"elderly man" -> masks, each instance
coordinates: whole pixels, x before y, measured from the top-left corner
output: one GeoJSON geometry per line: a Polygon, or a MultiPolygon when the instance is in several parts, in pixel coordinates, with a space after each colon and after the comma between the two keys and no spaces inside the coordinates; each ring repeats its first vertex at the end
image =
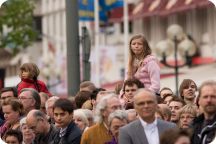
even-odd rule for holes
{"type": "Polygon", "coordinates": [[[49,124],[45,114],[42,112],[38,110],[31,110],[28,114],[26,118],[26,121],[29,128],[33,130],[36,135],[34,142],[34,143],[39,144],[52,144],[57,137],[58,139],[58,132],[57,128],[53,125],[51,125],[49,124]]]}
{"type": "Polygon", "coordinates": [[[37,91],[31,88],[24,88],[23,90],[22,88],[20,95],[19,94],[19,99],[23,105],[25,111],[25,115],[27,115],[29,111],[33,110],[34,109],[38,109],[39,111],[41,103],[41,102],[39,94],[37,91]]]}
{"type": "Polygon", "coordinates": [[[157,109],[157,99],[155,94],[150,91],[146,89],[139,89],[135,95],[134,98],[134,105],[135,109],[139,116],[139,119],[136,120],[125,126],[121,128],[120,127],[119,140],[119,144],[159,144],[159,137],[165,130],[176,127],[176,125],[172,123],[168,122],[158,119],[155,118],[155,113],[157,109]]]}
{"type": "Polygon", "coordinates": [[[45,104],[46,112],[47,116],[49,117],[49,121],[50,123],[54,123],[53,108],[54,103],[60,98],[56,96],[53,96],[51,97],[47,100],[45,104]]]}
{"type": "Polygon", "coordinates": [[[112,140],[112,136],[109,131],[108,126],[108,120],[109,114],[113,112],[118,109],[120,109],[122,108],[120,102],[118,98],[115,94],[106,94],[106,96],[102,97],[96,107],[96,118],[97,124],[96,124],[85,131],[82,136],[81,143],[82,144],[103,144],[107,142],[112,140]]]}
{"type": "Polygon", "coordinates": [[[214,140],[216,129],[216,81],[206,81],[200,86],[198,98],[198,103],[203,112],[204,113],[194,119],[194,121],[192,125],[193,130],[192,143],[195,144],[205,144],[209,143],[214,140]]]}

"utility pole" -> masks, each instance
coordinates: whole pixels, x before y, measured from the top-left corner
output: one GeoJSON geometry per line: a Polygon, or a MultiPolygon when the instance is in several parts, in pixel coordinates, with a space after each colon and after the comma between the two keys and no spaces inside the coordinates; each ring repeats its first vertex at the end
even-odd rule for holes
{"type": "Polygon", "coordinates": [[[68,96],[74,96],[77,92],[79,90],[80,80],[80,67],[79,48],[79,35],[78,16],[78,1],[76,0],[65,0],[66,2],[66,25],[67,43],[67,78],[68,96]]]}

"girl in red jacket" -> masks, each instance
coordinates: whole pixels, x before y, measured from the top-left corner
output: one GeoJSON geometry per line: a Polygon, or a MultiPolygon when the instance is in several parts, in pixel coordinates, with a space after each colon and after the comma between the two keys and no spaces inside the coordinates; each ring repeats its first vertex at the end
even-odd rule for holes
{"type": "Polygon", "coordinates": [[[51,94],[48,90],[44,82],[43,82],[39,80],[37,80],[37,79],[39,75],[40,71],[36,64],[32,63],[25,63],[20,67],[20,71],[19,75],[21,79],[21,82],[17,85],[18,95],[19,95],[22,89],[25,88],[32,88],[38,91],[38,92],[42,92],[47,93],[50,97],[51,95],[51,94]]]}

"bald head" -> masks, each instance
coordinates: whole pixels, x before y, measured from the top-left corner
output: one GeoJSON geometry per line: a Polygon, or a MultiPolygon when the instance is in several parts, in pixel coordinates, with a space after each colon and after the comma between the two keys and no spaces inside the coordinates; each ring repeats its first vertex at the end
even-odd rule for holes
{"type": "Polygon", "coordinates": [[[149,96],[153,98],[157,104],[157,97],[154,93],[149,90],[145,88],[141,88],[139,89],[138,89],[134,96],[134,102],[137,98],[142,97],[149,96]]]}

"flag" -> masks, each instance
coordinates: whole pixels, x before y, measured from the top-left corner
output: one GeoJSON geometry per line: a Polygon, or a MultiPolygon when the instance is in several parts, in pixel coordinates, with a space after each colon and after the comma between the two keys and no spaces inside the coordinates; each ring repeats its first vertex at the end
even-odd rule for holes
{"type": "MultiPolygon", "coordinates": [[[[79,10],[79,19],[82,21],[94,21],[94,0],[78,0],[79,10]]],[[[123,0],[99,0],[99,17],[101,21],[107,21],[107,12],[115,8],[119,7],[123,7],[123,0]]]]}

